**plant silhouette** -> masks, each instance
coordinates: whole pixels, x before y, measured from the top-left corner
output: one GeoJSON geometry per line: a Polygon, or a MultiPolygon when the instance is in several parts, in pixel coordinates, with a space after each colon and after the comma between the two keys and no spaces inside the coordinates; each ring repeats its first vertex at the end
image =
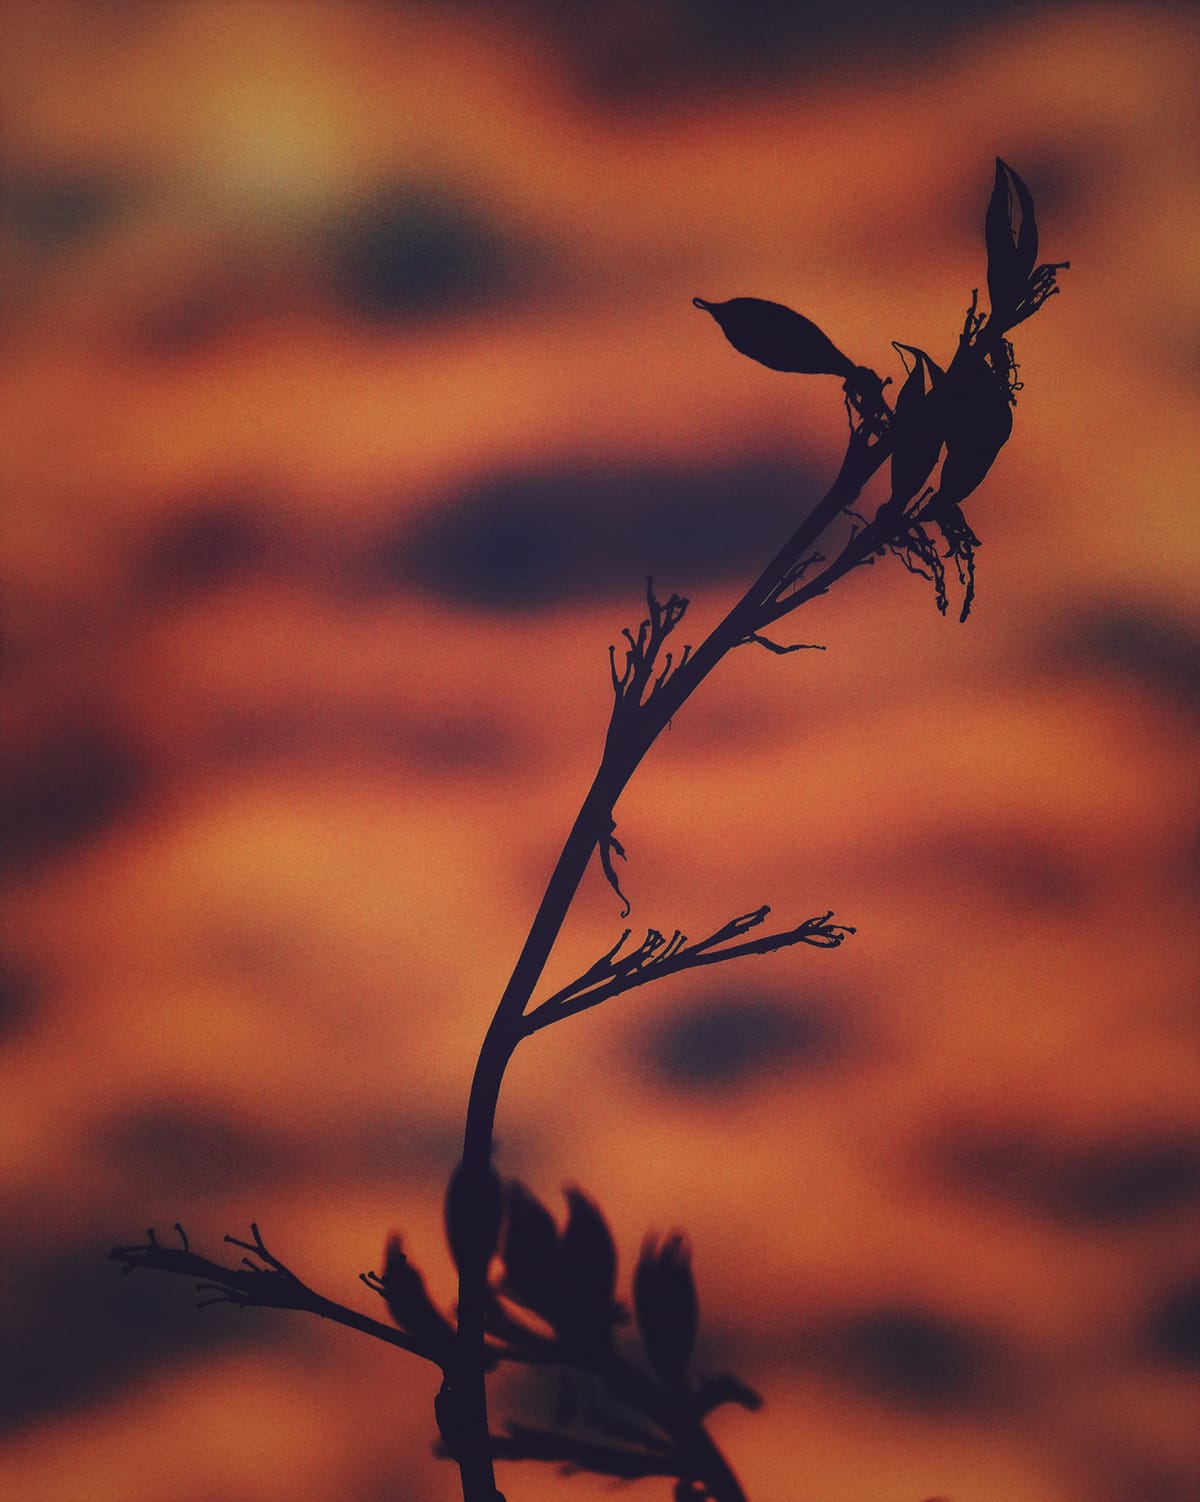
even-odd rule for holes
{"type": "Polygon", "coordinates": [[[855,931],[828,912],[767,932],[768,906],[737,915],[700,940],[650,929],[636,942],[630,929],[567,986],[535,1001],[535,991],[586,869],[594,857],[629,915],[614,861],[626,859],[613,814],[621,794],[656,738],[726,655],[744,645],[783,655],[809,646],[774,639],[781,621],[846,575],[891,554],[929,583],[943,615],[955,597],[960,622],[967,619],[975,599],[977,535],[962,509],[1010,436],[1019,381],[1009,333],[1057,291],[1056,274],[1069,263],[1037,263],[1038,237],[1032,196],[1018,175],[999,158],[984,225],[989,311],[973,293],[954,351],[944,367],[922,348],[895,341],[906,375],[890,405],[887,379],[848,358],[812,321],[778,303],[751,297],[695,301],[739,352],[777,371],[840,377],[849,423],[844,458],[828,491],[702,644],[674,647],[689,602],[674,593],[663,600],[647,580],[645,617],[609,651],[613,705],[599,766],[565,843],[480,1049],[467,1108],[462,1159],[449,1180],[445,1204],[447,1240],[460,1277],[456,1310],[439,1309],[397,1235],[388,1240],[382,1272],[361,1274],[363,1283],[383,1300],[390,1324],[317,1294],[269,1249],[255,1224],[250,1239],[224,1238],[244,1255],[229,1266],[197,1255],[179,1225],[177,1246],[148,1239],[112,1251],[125,1270],[148,1268],[192,1278],[204,1304],[220,1302],[306,1311],[360,1330],[437,1366],[443,1377],[435,1408],[441,1450],[459,1467],[464,1502],[501,1502],[493,1462],[538,1460],[613,1478],[662,1477],[672,1483],[675,1502],[745,1502],[741,1485],[707,1430],[705,1419],[723,1403],[759,1408],[756,1392],[734,1374],[701,1375],[691,1369],[701,1307],[683,1233],[646,1237],[632,1277],[632,1303],[639,1358],[620,1333],[631,1317],[618,1295],[618,1254],[603,1213],[580,1189],[568,1188],[563,1224],[518,1180],[501,1180],[493,1165],[493,1124],[506,1065],[525,1039],[617,995],[681,972],[801,945],[833,950],[855,931]],[[562,1381],[554,1426],[489,1425],[486,1377],[502,1363],[556,1369],[562,1381]],[[577,1394],[583,1382],[604,1393],[602,1409],[582,1418],[577,1394]],[[868,511],[862,498],[869,481],[887,465],[887,493],[868,511]],[[849,517],[848,535],[827,555],[820,549],[834,522],[849,517]]]}

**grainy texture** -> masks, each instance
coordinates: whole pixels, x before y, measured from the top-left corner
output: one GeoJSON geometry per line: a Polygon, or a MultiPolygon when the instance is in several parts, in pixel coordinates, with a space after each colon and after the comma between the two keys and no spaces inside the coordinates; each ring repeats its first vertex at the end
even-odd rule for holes
{"type": "MultiPolygon", "coordinates": [[[[560,1183],[581,1183],[611,1215],[627,1281],[645,1230],[688,1229],[702,1295],[701,1364],[736,1367],[768,1401],[719,1425],[754,1502],[918,1502],[1183,1502],[1194,1482],[1196,1151],[1194,645],[1194,307],[1184,168],[1196,35],[1182,8],[1037,9],[968,35],[920,29],[901,61],[779,62],[767,93],[746,63],[716,87],[693,36],[667,88],[597,88],[528,7],[4,6],[3,277],[5,721],[7,951],[0,993],[4,1319],[20,1359],[10,1370],[0,1491],[28,1502],[437,1502],[455,1495],[454,1471],[428,1457],[433,1371],[333,1328],[213,1308],[87,1271],[110,1245],[185,1214],[197,1240],[256,1221],[302,1275],[349,1300],[395,1226],[443,1299],[453,1286],[439,1221],[474,1050],[591,765],[610,704],[605,645],[636,618],[646,565],[711,625],[754,559],[787,535],[786,474],[809,502],[843,440],[836,393],[755,367],[719,344],[689,300],[756,293],[805,309],[840,347],[894,375],[885,333],[942,353],[983,266],[977,213],[999,150],[1037,187],[1039,218],[1074,260],[1070,292],[1022,331],[1019,434],[975,499],[982,585],[962,631],[892,562],[805,611],[799,631],[829,651],[732,662],[662,740],[620,811],[633,921],[700,934],[763,901],[798,917],[832,906],[859,934],[836,954],[790,953],[612,1002],[519,1053],[500,1119],[501,1163],[553,1202],[560,1183]],[[594,498],[615,471],[627,549],[610,546],[594,498]]],[[[567,937],[562,982],[614,942],[619,906],[597,873],[567,937]]],[[[511,1501],[608,1493],[527,1465],[505,1482],[511,1501]]]]}

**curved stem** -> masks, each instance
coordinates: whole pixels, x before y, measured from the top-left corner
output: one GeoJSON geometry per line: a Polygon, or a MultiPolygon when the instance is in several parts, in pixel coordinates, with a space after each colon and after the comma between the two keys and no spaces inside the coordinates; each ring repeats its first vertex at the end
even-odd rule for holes
{"type": "MultiPolygon", "coordinates": [[[[617,702],[598,771],[567,837],[518,958],[482,1043],[469,1096],[459,1183],[460,1191],[482,1203],[488,1192],[496,1111],[505,1069],[524,1032],[522,1020],[592,856],[611,828],[613,807],[641,760],[670,720],[727,653],[742,642],[760,620],[766,603],[783,585],[793,567],[862,488],[891,452],[886,438],[869,444],[857,433],[852,436],[838,476],[828,492],[749,589],[681,667],[659,684],[643,703],[617,702]]],[[[459,1271],[458,1328],[454,1361],[443,1389],[451,1437],[447,1438],[460,1470],[464,1502],[497,1502],[487,1414],[485,1323],[489,1248],[465,1257],[459,1271]]],[[[701,1424],[695,1426],[694,1445],[704,1453],[720,1502],[745,1502],[735,1478],[701,1424]]]]}
{"type": "MultiPolygon", "coordinates": [[[[486,1033],[473,1075],[464,1132],[460,1190],[482,1202],[488,1191],[497,1105],[504,1072],[522,1035],[521,1018],[554,945],[592,855],[610,821],[612,805],[622,784],[603,763],[565,842],[511,976],[486,1033]]],[[[452,1448],[460,1470],[464,1502],[493,1502],[497,1496],[491,1455],[486,1392],[485,1320],[489,1248],[486,1255],[464,1258],[459,1270],[458,1325],[454,1369],[446,1375],[455,1400],[454,1424],[460,1440],[452,1448]]]]}

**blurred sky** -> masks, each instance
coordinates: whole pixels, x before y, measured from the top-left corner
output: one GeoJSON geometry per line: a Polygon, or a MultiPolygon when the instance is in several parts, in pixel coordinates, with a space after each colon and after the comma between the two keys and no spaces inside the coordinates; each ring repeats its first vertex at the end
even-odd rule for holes
{"type": "MultiPolygon", "coordinates": [[[[1185,1502],[1200,1495],[1196,923],[1197,372],[1196,11],[1190,5],[630,0],[419,5],[247,0],[8,0],[0,5],[0,557],[4,595],[4,943],[0,989],[0,1494],[31,1502],[438,1502],[457,1494],[454,1471],[430,1457],[430,1368],[295,1316],[192,1310],[188,1287],[120,1277],[106,1250],[181,1219],[203,1252],[257,1220],[274,1251],[330,1295],[371,1308],[356,1279],[395,1228],[439,1295],[453,1289],[439,1218],[476,1047],[596,759],[609,705],[607,645],[638,618],[645,575],[692,598],[691,640],[709,628],[826,485],[845,437],[837,382],[775,374],[736,355],[690,298],[769,297],[804,311],[856,360],[899,377],[892,338],[946,357],[983,268],[982,218],[999,152],[1035,193],[1044,257],[1072,260],[1059,295],[1015,335],[1023,389],[1013,439],[968,510],[982,545],[977,606],[961,627],[893,559],[858,573],[794,621],[824,652],[734,657],[664,735],[617,811],[634,926],[702,933],[767,901],[786,924],[829,909],[859,932],[836,953],[801,949],[639,992],[534,1039],[514,1061],[499,1119],[500,1164],[548,1199],[577,1182],[605,1207],[629,1269],[645,1231],[683,1226],[694,1241],[709,1370],[733,1366],[768,1402],[715,1425],[754,1502],[1185,1502]]],[[[547,979],[568,979],[620,933],[619,904],[594,872],[547,979]]],[[[608,1496],[604,1484],[526,1465],[500,1478],[511,1502],[608,1496]]],[[[537,1384],[500,1379],[497,1414],[542,1413],[537,1384]]]]}

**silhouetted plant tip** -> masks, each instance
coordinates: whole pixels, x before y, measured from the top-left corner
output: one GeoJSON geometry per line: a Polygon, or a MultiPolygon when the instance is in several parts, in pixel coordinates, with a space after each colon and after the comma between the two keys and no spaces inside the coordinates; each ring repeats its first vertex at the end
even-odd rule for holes
{"type": "Polygon", "coordinates": [[[994,186],[985,219],[985,241],[988,258],[987,280],[992,322],[998,332],[1003,333],[1033,315],[1048,297],[1058,293],[1056,278],[1057,271],[1069,268],[1069,262],[1036,264],[1039,241],[1032,196],[1023,181],[1001,158],[997,157],[994,186]]]}
{"type": "Polygon", "coordinates": [[[535,1328],[516,1316],[513,1306],[533,1314],[554,1332],[556,1355],[584,1357],[610,1346],[614,1329],[628,1320],[625,1309],[615,1298],[617,1257],[610,1231],[598,1208],[577,1188],[567,1189],[568,1218],[560,1233],[550,1213],[521,1182],[513,1180],[507,1188],[507,1226],[503,1246],[503,1274],[492,1292],[508,1301],[509,1308],[494,1303],[488,1317],[499,1332],[521,1341],[532,1335],[535,1347],[544,1355],[551,1349],[535,1328]]]}
{"type": "Polygon", "coordinates": [[[432,1301],[422,1276],[404,1254],[400,1237],[393,1234],[387,1241],[383,1274],[370,1273],[360,1274],[360,1280],[384,1298],[390,1314],[400,1329],[406,1331],[422,1349],[437,1357],[440,1365],[445,1365],[452,1347],[454,1326],[432,1301]]]}
{"type": "Polygon", "coordinates": [[[711,314],[732,346],[739,352],[775,371],[806,374],[828,374],[842,377],[848,408],[878,433],[887,425],[888,415],[882,389],[891,381],[882,381],[869,367],[858,366],[839,350],[815,323],[784,305],[753,297],[738,297],[716,304],[695,296],[693,305],[711,314]]]}
{"type": "MultiPolygon", "coordinates": [[[[621,633],[626,642],[623,665],[618,672],[615,646],[609,648],[610,668],[615,698],[614,723],[619,710],[630,704],[636,709],[642,706],[648,689],[651,696],[661,688],[673,667],[673,653],[666,652],[658,672],[654,672],[663,643],[683,618],[689,603],[687,599],[674,594],[661,603],[654,594],[652,579],[648,578],[646,587],[647,615],[640,623],[636,635],[624,627],[621,633]]],[[[684,645],[677,666],[682,669],[691,654],[691,645],[684,645]]]]}
{"type": "Polygon", "coordinates": [[[598,768],[572,824],[478,1053],[467,1106],[461,1160],[450,1176],[445,1203],[445,1233],[458,1276],[457,1305],[442,1311],[396,1235],[387,1240],[382,1271],[359,1274],[362,1284],[384,1301],[394,1324],[385,1324],[317,1294],[268,1249],[255,1224],[249,1241],[225,1238],[245,1255],[232,1267],[196,1255],[178,1224],[179,1246],[162,1246],[155,1236],[111,1252],[126,1272],[144,1268],[191,1278],[206,1304],[302,1310],[347,1326],[433,1362],[444,1376],[434,1406],[440,1449],[457,1464],[464,1502],[505,1502],[495,1483],[494,1462],[535,1461],[621,1480],[661,1477],[672,1480],[674,1502],[745,1502],[744,1492],[704,1423],[723,1404],[759,1409],[759,1393],[731,1373],[693,1376],[701,1310],[689,1244],[682,1232],[645,1238],[631,1281],[635,1329],[618,1294],[618,1247],[599,1207],[578,1188],[567,1188],[563,1227],[526,1185],[501,1179],[493,1165],[495,1117],[506,1068],[516,1049],[535,1033],[624,993],[690,970],[800,946],[834,950],[856,931],[829,910],[783,930],[761,933],[771,908],[761,904],[692,942],[680,928],[649,926],[634,944],[630,927],[576,978],[539,1001],[534,998],[585,875],[595,860],[627,917],[633,907],[617,879],[614,860],[629,861],[615,818],[620,797],[649,749],[712,671],[736,648],[753,644],[779,657],[824,646],[777,641],[773,626],[855,570],[892,557],[932,586],[937,609],[966,621],[975,602],[979,534],[963,508],[986,478],[1011,435],[1020,379],[1009,333],[1055,295],[1065,262],[1038,264],[1039,237],[1032,194],[1015,171],[998,157],[984,224],[989,311],[973,291],[954,349],[943,365],[917,343],[891,341],[905,374],[891,407],[886,396],[893,379],[850,359],[814,322],[782,304],[755,297],[692,301],[714,319],[734,349],[773,371],[840,378],[850,427],[843,459],[828,490],[700,645],[668,646],[688,610],[688,600],[674,592],[661,599],[647,578],[644,617],[608,649],[612,702],[598,768]],[[553,1426],[490,1425],[486,1377],[502,1362],[549,1369],[558,1387],[553,1426]],[[604,1411],[581,1412],[580,1388],[604,1394],[604,1411]],[[867,498],[868,485],[886,468],[883,497],[867,498]]]}

